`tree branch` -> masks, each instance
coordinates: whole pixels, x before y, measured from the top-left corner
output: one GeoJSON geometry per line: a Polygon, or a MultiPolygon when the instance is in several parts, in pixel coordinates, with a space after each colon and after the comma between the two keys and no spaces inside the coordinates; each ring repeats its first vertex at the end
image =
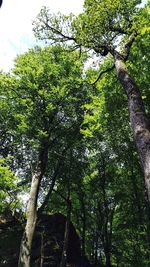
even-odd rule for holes
{"type": "Polygon", "coordinates": [[[52,190],[59,195],[64,201],[68,203],[68,197],[63,196],[61,193],[54,189],[52,190]]]}
{"type": "Polygon", "coordinates": [[[47,22],[43,21],[42,21],[46,27],[50,30],[55,34],[56,34],[61,37],[62,40],[65,41],[75,41],[73,42],[77,43],[75,38],[72,36],[68,36],[62,33],[62,32],[55,28],[49,25],[47,22]]]}
{"type": "Polygon", "coordinates": [[[110,30],[115,33],[117,33],[125,35],[127,34],[127,32],[120,28],[119,27],[117,28],[110,26],[110,30]]]}
{"type": "Polygon", "coordinates": [[[102,75],[111,71],[115,68],[115,63],[113,66],[101,72],[100,73],[96,80],[90,85],[95,85],[99,80],[102,76],[102,75]]]}
{"type": "Polygon", "coordinates": [[[51,194],[52,192],[53,190],[54,192],[54,188],[56,180],[57,177],[61,168],[63,162],[59,161],[57,165],[56,169],[52,178],[52,182],[48,192],[41,206],[38,210],[38,215],[41,214],[44,209],[47,205],[51,194]]]}
{"type": "Polygon", "coordinates": [[[125,45],[125,56],[124,57],[125,61],[128,59],[131,47],[132,47],[133,42],[134,42],[137,35],[137,32],[134,32],[134,34],[130,36],[129,40],[128,41],[125,45]]]}

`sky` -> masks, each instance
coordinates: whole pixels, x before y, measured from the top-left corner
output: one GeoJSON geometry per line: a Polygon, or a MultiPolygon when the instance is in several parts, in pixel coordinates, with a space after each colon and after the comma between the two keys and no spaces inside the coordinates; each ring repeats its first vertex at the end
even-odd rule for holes
{"type": "Polygon", "coordinates": [[[32,30],[32,22],[36,17],[40,10],[43,5],[49,7],[52,12],[56,13],[59,11],[65,14],[73,13],[77,15],[82,12],[83,2],[85,0],[24,0],[3,0],[3,4],[0,10],[0,70],[6,71],[6,72],[10,70],[13,66],[13,61],[16,55],[20,54],[26,51],[30,48],[36,45],[36,40],[34,37],[32,30]]]}
{"type": "MultiPolygon", "coordinates": [[[[56,13],[59,11],[65,14],[73,13],[77,15],[82,12],[82,9],[84,0],[3,0],[3,4],[0,10],[0,70],[8,72],[13,66],[13,61],[16,56],[26,51],[37,44],[36,40],[34,37],[32,30],[32,22],[36,17],[43,5],[49,7],[52,12],[56,13]]],[[[143,0],[143,4],[148,0],[143,0]]]]}

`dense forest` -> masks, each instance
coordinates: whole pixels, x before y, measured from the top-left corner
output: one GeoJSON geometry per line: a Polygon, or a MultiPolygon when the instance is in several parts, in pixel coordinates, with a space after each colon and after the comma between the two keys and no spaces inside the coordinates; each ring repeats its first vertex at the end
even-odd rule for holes
{"type": "MultiPolygon", "coordinates": [[[[0,72],[0,79],[0,232],[3,242],[0,242],[0,254],[4,256],[0,260],[0,266],[5,267],[59,267],[69,266],[74,267],[150,267],[150,128],[149,124],[150,108],[150,89],[149,85],[150,59],[149,55],[150,33],[149,21],[150,13],[150,2],[144,5],[138,0],[85,0],[83,12],[76,17],[72,14],[66,16],[60,13],[52,15],[48,8],[43,7],[32,25],[36,38],[40,40],[41,46],[37,46],[18,56],[10,73],[0,72]],[[33,242],[37,225],[41,218],[41,223],[39,228],[43,229],[44,221],[43,216],[58,216],[63,227],[63,234],[59,256],[55,262],[50,259],[44,264],[42,233],[40,237],[39,262],[35,264],[31,261],[33,252],[33,242]],[[22,236],[19,240],[19,250],[14,263],[8,263],[11,242],[8,234],[11,230],[11,222],[7,228],[6,236],[6,226],[10,217],[14,219],[16,227],[11,238],[17,241],[17,236],[22,236]],[[79,259],[69,260],[68,249],[72,246],[75,254],[79,249],[79,259]],[[71,243],[71,232],[74,237],[71,243]],[[3,254],[3,246],[7,253],[3,254]]],[[[52,228],[48,222],[47,227],[52,228]]],[[[57,224],[56,235],[59,227],[57,224]]]]}

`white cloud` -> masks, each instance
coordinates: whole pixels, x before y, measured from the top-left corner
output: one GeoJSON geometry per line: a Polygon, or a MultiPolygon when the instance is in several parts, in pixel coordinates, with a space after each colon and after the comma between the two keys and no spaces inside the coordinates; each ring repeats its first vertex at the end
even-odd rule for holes
{"type": "Polygon", "coordinates": [[[60,11],[66,14],[72,12],[76,14],[80,13],[82,10],[83,0],[51,0],[25,0],[27,1],[19,0],[4,0],[2,6],[0,10],[0,42],[1,46],[0,53],[0,68],[7,72],[13,65],[13,60],[17,54],[19,54],[25,51],[36,43],[32,31],[32,22],[36,16],[39,12],[42,6],[48,6],[52,12],[56,12],[60,11]]]}

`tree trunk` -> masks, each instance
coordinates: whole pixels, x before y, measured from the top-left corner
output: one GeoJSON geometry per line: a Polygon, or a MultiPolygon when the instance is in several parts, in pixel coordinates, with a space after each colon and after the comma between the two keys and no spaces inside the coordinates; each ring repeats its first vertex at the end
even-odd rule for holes
{"type": "Polygon", "coordinates": [[[27,220],[25,229],[22,240],[21,245],[20,251],[19,262],[18,266],[21,267],[30,267],[30,260],[32,241],[37,217],[36,206],[36,200],[37,190],[39,183],[39,177],[38,173],[35,173],[32,178],[32,182],[31,186],[30,197],[27,208],[27,220]]]}
{"type": "Polygon", "coordinates": [[[31,252],[32,242],[36,224],[37,216],[37,202],[39,190],[40,183],[46,168],[48,156],[48,149],[47,147],[43,147],[40,152],[39,157],[38,163],[35,171],[32,176],[32,180],[31,184],[30,195],[27,207],[27,219],[25,229],[21,243],[19,259],[18,263],[18,267],[30,267],[30,262],[31,252]]]}
{"type": "Polygon", "coordinates": [[[67,215],[65,228],[64,237],[64,242],[62,254],[61,260],[60,267],[64,267],[66,266],[67,256],[68,243],[69,235],[70,226],[71,214],[71,206],[70,195],[67,200],[67,215]]]}
{"type": "Polygon", "coordinates": [[[78,183],[78,188],[79,192],[78,192],[80,204],[81,210],[81,214],[82,212],[81,217],[82,222],[81,237],[81,244],[82,252],[82,256],[85,256],[85,240],[86,242],[85,238],[86,224],[86,214],[85,205],[84,196],[85,198],[84,193],[84,189],[80,187],[82,186],[79,184],[78,183]]]}
{"type": "Polygon", "coordinates": [[[132,128],[136,143],[141,161],[144,173],[145,183],[146,193],[148,198],[149,206],[150,204],[150,128],[149,124],[144,108],[141,95],[139,89],[127,70],[124,60],[116,56],[115,62],[115,66],[117,71],[118,77],[127,95],[128,99],[128,106],[130,117],[131,126],[132,128]]]}
{"type": "Polygon", "coordinates": [[[97,266],[98,262],[98,232],[96,227],[95,232],[95,247],[94,260],[94,265],[97,266]]]}
{"type": "Polygon", "coordinates": [[[44,232],[42,232],[41,235],[41,253],[40,257],[41,255],[40,263],[40,267],[43,267],[44,259],[44,232]]]}
{"type": "Polygon", "coordinates": [[[106,259],[106,267],[112,267],[111,262],[111,257],[109,253],[107,253],[106,255],[105,253],[106,259]]]}
{"type": "Polygon", "coordinates": [[[104,251],[106,260],[106,267],[111,267],[111,244],[112,246],[111,241],[112,241],[111,238],[111,233],[108,232],[108,223],[109,221],[107,217],[104,227],[104,245],[103,243],[104,247],[104,251]]]}
{"type": "Polygon", "coordinates": [[[85,236],[86,224],[85,213],[83,216],[83,220],[82,233],[82,256],[85,256],[85,236]]]}
{"type": "MultiPolygon", "coordinates": [[[[101,188],[102,192],[104,209],[103,214],[103,225],[102,229],[103,229],[102,235],[102,239],[104,250],[105,257],[106,261],[105,260],[106,267],[111,267],[111,260],[112,242],[112,226],[114,214],[114,208],[111,210],[108,205],[107,188],[108,184],[106,170],[106,161],[104,157],[102,157],[102,175],[101,177],[102,181],[101,188]]],[[[100,209],[99,210],[100,212],[100,209]]]]}

